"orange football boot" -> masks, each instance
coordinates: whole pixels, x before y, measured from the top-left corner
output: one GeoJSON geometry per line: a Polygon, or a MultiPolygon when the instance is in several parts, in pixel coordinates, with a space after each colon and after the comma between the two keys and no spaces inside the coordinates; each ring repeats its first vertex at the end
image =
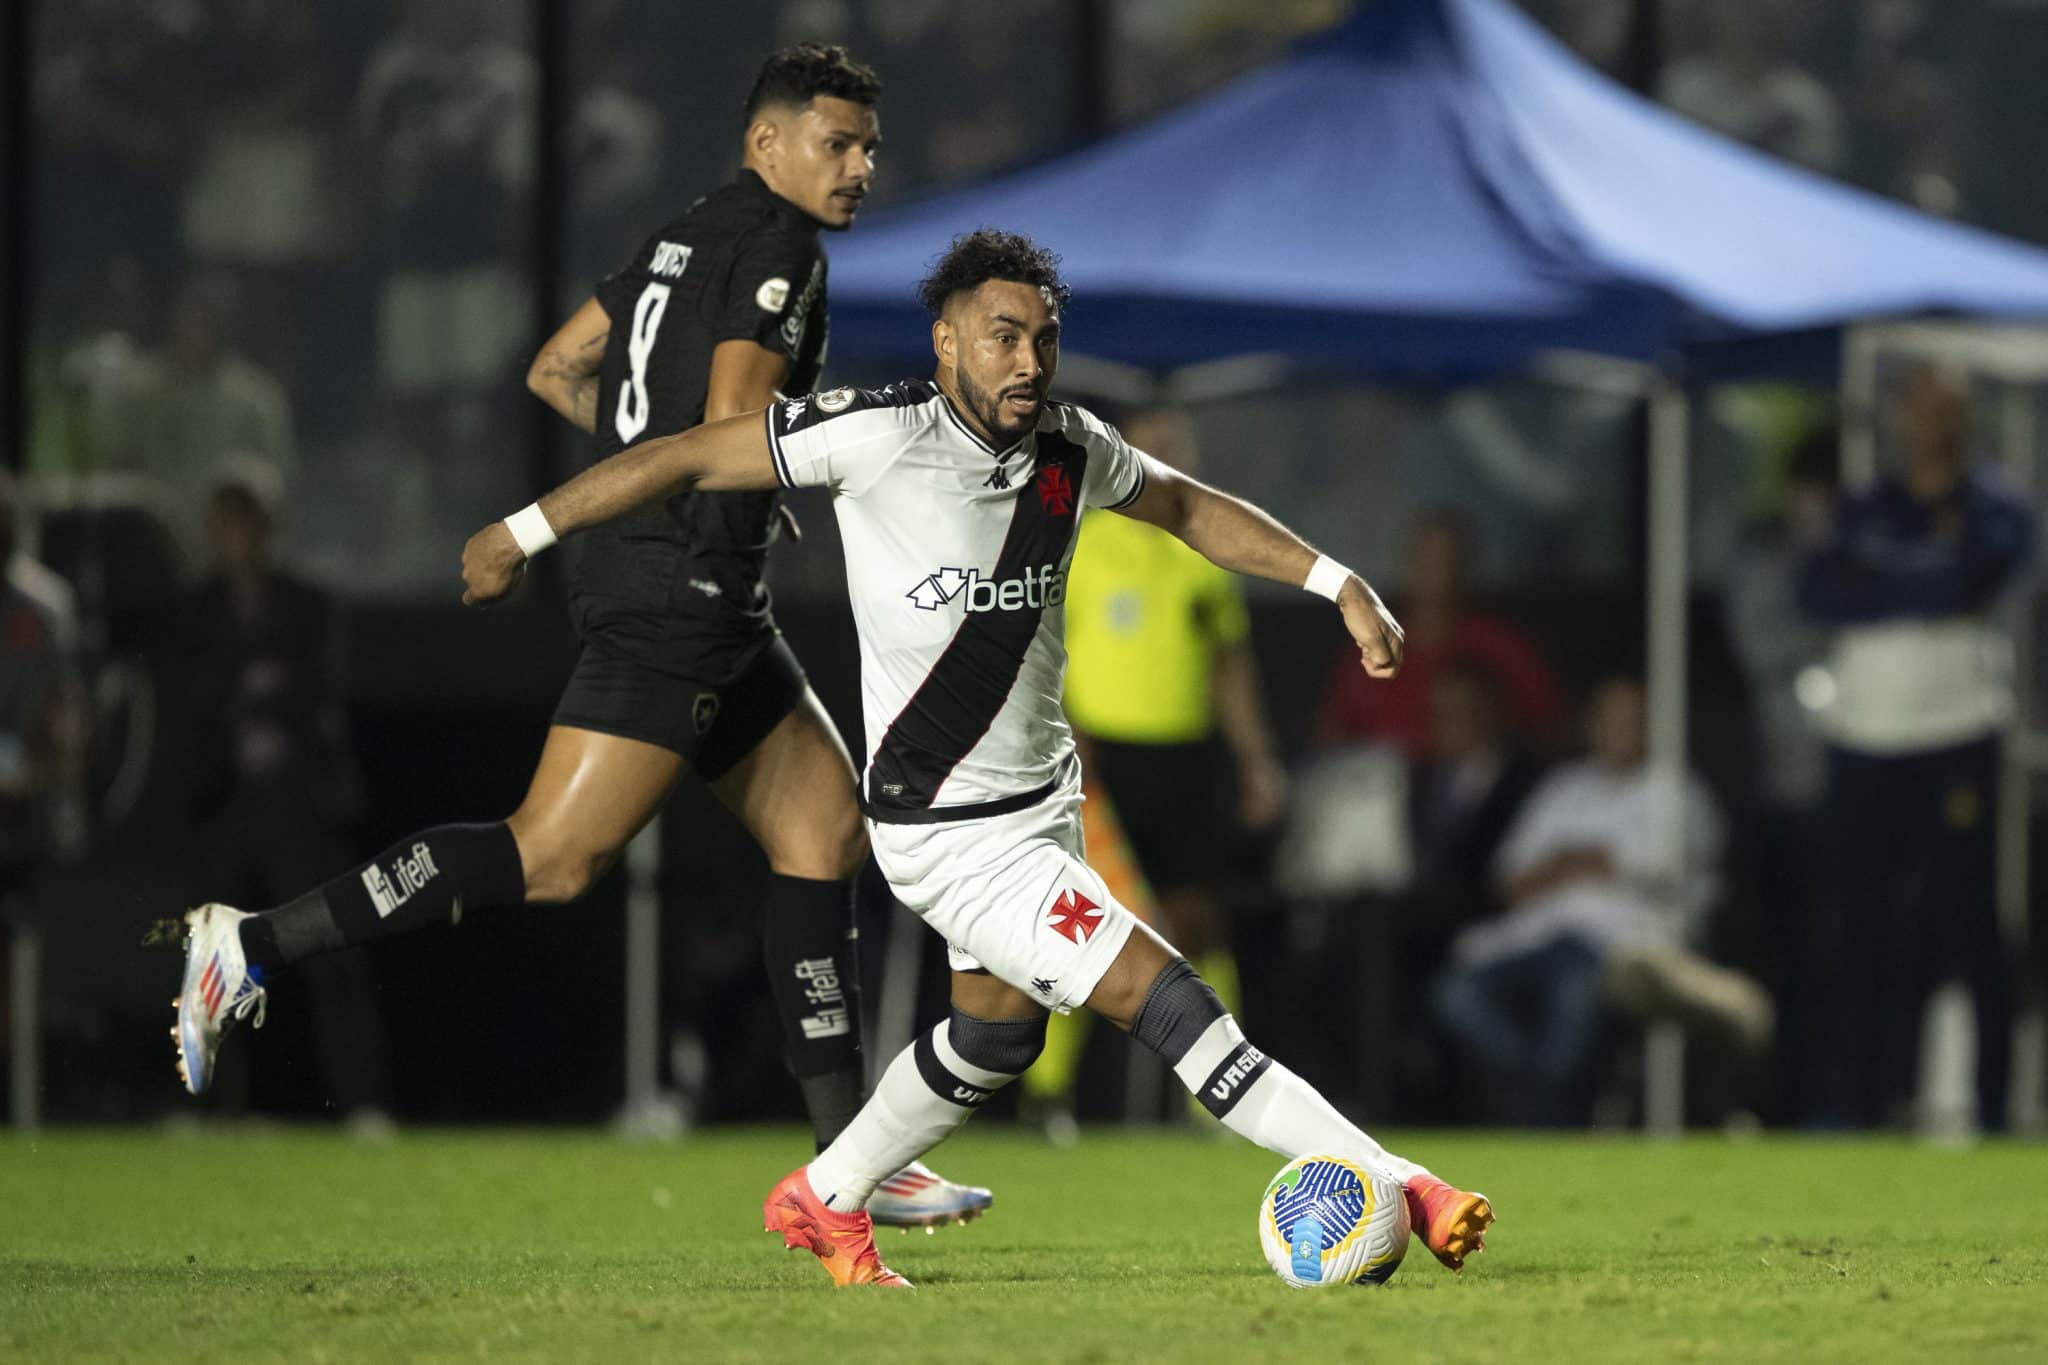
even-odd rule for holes
{"type": "Polygon", "coordinates": [[[1484,1250],[1484,1233],[1495,1217],[1489,1201],[1481,1194],[1462,1191],[1433,1176],[1425,1174],[1410,1179],[1403,1188],[1411,1220],[1412,1235],[1420,1237],[1433,1255],[1453,1272],[1461,1270],[1468,1255],[1484,1250]]]}
{"type": "Polygon", "coordinates": [[[816,1255],[837,1286],[866,1285],[909,1288],[910,1282],[883,1264],[873,1242],[873,1221],[865,1211],[844,1214],[830,1209],[816,1196],[807,1178],[807,1167],[800,1167],[782,1179],[763,1202],[764,1229],[782,1234],[787,1249],[806,1249],[816,1255]]]}

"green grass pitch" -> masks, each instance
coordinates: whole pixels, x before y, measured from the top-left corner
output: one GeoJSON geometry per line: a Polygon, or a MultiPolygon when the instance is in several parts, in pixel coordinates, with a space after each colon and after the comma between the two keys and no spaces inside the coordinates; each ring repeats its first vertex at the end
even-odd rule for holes
{"type": "Polygon", "coordinates": [[[1066,1151],[993,1124],[945,1146],[940,1168],[996,1187],[999,1202],[986,1220],[932,1236],[883,1233],[884,1257],[922,1287],[911,1294],[832,1290],[815,1265],[759,1231],[758,1199],[806,1150],[795,1130],[726,1130],[673,1146],[622,1144],[597,1134],[435,1130],[368,1146],[309,1131],[217,1133],[65,1132],[0,1140],[0,1361],[718,1360],[947,1362],[1288,1361],[1935,1361],[2048,1360],[2048,1149],[2014,1144],[1947,1152],[1894,1141],[1683,1141],[1398,1133],[1394,1146],[1494,1198],[1501,1219],[1485,1254],[1454,1278],[1417,1247],[1387,1288],[1289,1291],[1263,1265],[1253,1210],[1277,1157],[1195,1135],[1095,1131],[1066,1151]]]}

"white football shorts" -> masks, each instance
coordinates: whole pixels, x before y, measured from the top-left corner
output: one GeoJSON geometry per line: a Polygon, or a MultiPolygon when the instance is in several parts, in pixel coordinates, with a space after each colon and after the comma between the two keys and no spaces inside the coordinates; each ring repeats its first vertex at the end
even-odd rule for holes
{"type": "Polygon", "coordinates": [[[983,968],[1062,1014],[1085,1002],[1123,947],[1137,921],[1087,865],[1082,834],[1080,764],[1069,762],[1066,780],[1041,804],[999,816],[925,824],[867,822],[874,853],[896,896],[948,942],[950,968],[958,972],[983,968]]]}

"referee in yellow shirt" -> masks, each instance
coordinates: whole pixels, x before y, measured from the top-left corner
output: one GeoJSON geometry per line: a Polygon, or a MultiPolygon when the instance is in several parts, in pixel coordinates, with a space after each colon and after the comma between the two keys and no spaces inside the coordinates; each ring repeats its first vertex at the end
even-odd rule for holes
{"type": "MultiPolygon", "coordinates": [[[[1106,790],[1144,877],[1154,892],[1162,929],[1235,1009],[1237,975],[1218,916],[1214,884],[1223,869],[1216,855],[1226,841],[1216,735],[1234,761],[1238,819],[1251,830],[1271,828],[1284,814],[1287,775],[1278,761],[1248,640],[1249,620],[1238,580],[1167,533],[1129,517],[1089,515],[1082,522],[1066,598],[1066,713],[1084,742],[1084,770],[1106,790]]],[[[1184,473],[1197,472],[1197,446],[1190,422],[1177,409],[1153,407],[1128,414],[1120,429],[1132,444],[1184,473]]]]}

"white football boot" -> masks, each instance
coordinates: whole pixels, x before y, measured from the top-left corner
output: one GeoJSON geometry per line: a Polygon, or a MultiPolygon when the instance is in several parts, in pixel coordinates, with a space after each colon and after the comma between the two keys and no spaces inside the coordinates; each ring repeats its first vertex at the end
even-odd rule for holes
{"type": "Polygon", "coordinates": [[[881,1183],[870,1196],[865,1209],[876,1225],[903,1228],[922,1227],[929,1233],[944,1224],[963,1224],[980,1216],[993,1202],[992,1192],[986,1188],[962,1185],[939,1176],[921,1162],[913,1162],[881,1183]]]}
{"type": "Polygon", "coordinates": [[[190,1094],[200,1095],[211,1086],[216,1054],[225,1032],[235,1022],[254,1013],[253,1027],[263,1026],[268,999],[259,971],[248,966],[240,943],[238,925],[249,915],[224,905],[209,904],[187,913],[187,953],[182,992],[176,1001],[177,1023],[171,1032],[176,1044],[178,1072],[190,1094]]]}

